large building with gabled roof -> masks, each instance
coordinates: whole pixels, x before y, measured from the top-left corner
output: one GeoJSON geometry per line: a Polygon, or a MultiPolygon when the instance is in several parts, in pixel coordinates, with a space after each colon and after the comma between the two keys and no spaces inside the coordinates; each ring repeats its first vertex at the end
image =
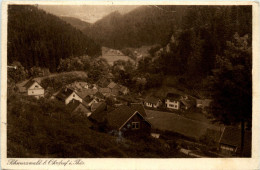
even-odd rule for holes
{"type": "Polygon", "coordinates": [[[120,131],[150,131],[151,127],[151,125],[149,121],[144,117],[142,115],[139,111],[135,110],[132,108],[125,105],[122,105],[113,111],[107,114],[107,118],[109,126],[113,129],[120,131]]]}

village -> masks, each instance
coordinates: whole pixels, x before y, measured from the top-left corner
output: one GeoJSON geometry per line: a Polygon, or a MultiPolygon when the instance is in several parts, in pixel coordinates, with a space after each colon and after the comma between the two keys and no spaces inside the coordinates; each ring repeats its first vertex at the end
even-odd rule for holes
{"type": "Polygon", "coordinates": [[[252,91],[252,6],[228,6],[136,5],[91,6],[87,5],[11,5],[7,6],[8,33],[7,43],[7,89],[2,96],[6,98],[7,158],[211,158],[252,157],[252,91]]]}
{"type": "MultiPolygon", "coordinates": [[[[91,123],[90,129],[101,132],[111,134],[120,138],[135,134],[147,134],[156,139],[161,138],[167,140],[172,140],[172,137],[178,143],[179,151],[191,157],[214,157],[237,156],[240,148],[240,130],[234,127],[230,127],[215,123],[211,123],[215,120],[210,117],[209,110],[212,99],[199,98],[189,95],[177,90],[164,93],[164,97],[159,97],[154,94],[150,94],[145,96],[130,91],[128,87],[124,86],[113,81],[113,74],[109,73],[106,77],[102,77],[95,83],[89,83],[86,81],[75,81],[69,84],[62,84],[58,91],[51,93],[41,85],[41,81],[50,76],[34,78],[16,84],[16,92],[25,96],[32,97],[36,99],[45,98],[48,100],[54,100],[63,103],[65,107],[69,109],[71,117],[87,117],[91,123]],[[210,144],[210,150],[204,151],[208,149],[210,144]]],[[[250,150],[250,143],[245,142],[246,150],[250,150]]],[[[244,134],[249,136],[249,133],[244,134]]]]}

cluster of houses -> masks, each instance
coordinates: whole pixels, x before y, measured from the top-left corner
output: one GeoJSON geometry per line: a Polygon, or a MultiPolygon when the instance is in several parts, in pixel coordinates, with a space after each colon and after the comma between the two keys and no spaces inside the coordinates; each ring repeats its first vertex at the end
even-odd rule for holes
{"type": "MultiPolygon", "coordinates": [[[[120,131],[137,130],[146,131],[150,131],[151,125],[146,118],[146,113],[142,103],[133,103],[130,105],[120,105],[115,109],[109,110],[105,101],[106,97],[121,95],[125,95],[129,93],[128,88],[118,84],[112,81],[102,78],[95,84],[89,84],[85,82],[75,82],[65,86],[50,97],[50,99],[62,101],[70,111],[72,115],[82,115],[87,116],[91,121],[99,123],[108,122],[109,127],[116,130],[120,131]]],[[[20,92],[37,98],[44,97],[44,88],[40,84],[40,83],[34,80],[30,80],[22,85],[18,87],[20,92]]]]}
{"type": "Polygon", "coordinates": [[[161,107],[159,106],[163,106],[165,107],[169,110],[183,110],[181,109],[187,110],[194,106],[196,106],[196,101],[193,99],[188,98],[188,96],[184,96],[174,93],[167,93],[163,100],[162,100],[157,97],[151,96],[147,96],[144,101],[144,105],[149,108],[156,108],[154,109],[161,107]]]}
{"type": "Polygon", "coordinates": [[[153,96],[147,96],[144,101],[144,103],[145,107],[149,108],[153,108],[156,109],[162,106],[172,111],[177,110],[187,110],[193,107],[196,107],[204,109],[205,108],[209,107],[212,100],[210,99],[196,99],[189,97],[186,95],[182,95],[175,93],[167,93],[166,96],[161,99],[157,97],[153,96]]]}
{"type": "MultiPolygon", "coordinates": [[[[107,97],[115,97],[118,95],[125,95],[129,93],[129,89],[112,81],[102,78],[95,84],[89,84],[86,82],[75,82],[65,86],[57,92],[52,95],[51,99],[62,101],[70,111],[72,115],[82,115],[88,117],[94,124],[98,125],[106,123],[111,129],[127,133],[128,132],[149,132],[154,138],[159,138],[160,134],[156,133],[151,133],[152,125],[147,118],[147,115],[144,106],[148,108],[157,108],[163,105],[168,109],[173,110],[188,109],[194,106],[203,108],[208,107],[211,101],[207,99],[205,100],[195,100],[188,97],[173,93],[168,93],[163,100],[153,96],[146,97],[143,103],[131,103],[119,105],[117,108],[109,108],[105,101],[107,97]]],[[[241,133],[239,129],[226,127],[215,139],[219,146],[219,150],[222,155],[232,156],[237,155],[240,151],[241,137],[241,133]]],[[[44,97],[45,90],[40,84],[40,83],[34,80],[30,80],[23,85],[18,87],[20,92],[27,94],[29,96],[33,96],[37,98],[44,97]]],[[[251,139],[251,132],[245,132],[245,142],[244,153],[246,156],[251,154],[251,139]]]]}

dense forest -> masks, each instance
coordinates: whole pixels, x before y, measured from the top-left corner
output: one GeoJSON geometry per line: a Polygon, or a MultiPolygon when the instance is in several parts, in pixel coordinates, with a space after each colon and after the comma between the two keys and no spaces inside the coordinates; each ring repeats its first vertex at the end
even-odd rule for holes
{"type": "Polygon", "coordinates": [[[168,38],[172,32],[175,27],[181,24],[181,19],[187,8],[186,6],[164,6],[160,7],[156,6],[142,6],[128,13],[123,15],[116,11],[104,17],[90,26],[86,27],[82,32],[89,36],[97,42],[104,46],[113,48],[117,49],[121,49],[127,47],[138,47],[143,45],[164,44],[166,43],[168,38]]]}
{"type": "MultiPolygon", "coordinates": [[[[133,71],[133,66],[131,69],[125,68],[125,72],[121,79],[133,79],[137,76],[141,77],[143,76],[149,79],[155,74],[157,78],[146,84],[153,85],[152,81],[159,86],[162,78],[161,74],[173,76],[182,76],[181,83],[189,88],[194,88],[194,84],[204,88],[208,88],[206,80],[208,76],[212,76],[215,69],[218,69],[217,64],[219,56],[224,56],[226,52],[232,50],[228,44],[230,42],[235,43],[239,37],[243,38],[250,52],[252,45],[252,10],[251,6],[193,6],[185,7],[181,6],[177,7],[167,7],[161,6],[150,15],[149,11],[154,8],[145,6],[137,9],[127,14],[119,17],[120,13],[113,13],[95,23],[94,26],[103,23],[103,25],[110,25],[114,22],[118,25],[131,17],[131,23],[137,26],[125,27],[119,30],[104,26],[104,29],[107,28],[111,34],[120,35],[127,30],[133,30],[137,29],[142,32],[142,36],[146,36],[150,38],[149,42],[154,43],[152,39],[157,38],[165,42],[160,45],[150,49],[150,56],[146,56],[139,61],[137,70],[133,71]],[[170,10],[178,9],[182,12],[178,18],[178,22],[174,23],[167,23],[167,16],[164,21],[159,17],[166,16],[178,15],[178,12],[168,14],[170,10]],[[158,24],[162,28],[150,30],[145,33],[149,27],[145,27],[145,21],[138,25],[139,21],[143,20],[139,18],[143,18],[148,24],[154,25],[158,24]],[[156,32],[160,29],[164,31],[164,36],[156,32]],[[115,16],[118,16],[118,21],[114,21],[115,16]],[[136,15],[138,10],[141,17],[136,15]],[[169,29],[164,28],[169,24],[169,29]],[[153,22],[147,22],[152,18],[153,22]],[[160,22],[156,22],[159,18],[160,22]],[[158,51],[162,48],[162,51],[158,51]]],[[[122,41],[118,37],[119,44],[126,45],[132,38],[140,44],[145,45],[146,38],[140,38],[137,34],[134,36],[129,36],[122,41]],[[138,40],[133,37],[138,37],[142,40],[138,40]]],[[[121,61],[114,64],[112,70],[117,68],[117,64],[128,68],[130,63],[125,63],[121,61]]],[[[106,40],[113,44],[113,37],[106,40]]],[[[96,31],[101,31],[103,27],[101,27],[96,31]]],[[[98,38],[99,34],[92,34],[98,38]]],[[[124,83],[129,86],[131,82],[124,83]]],[[[250,73],[251,67],[248,67],[250,73]]],[[[119,71],[115,69],[115,73],[119,71]]],[[[138,43],[132,43],[137,45],[138,43]]]]}
{"type": "Polygon", "coordinates": [[[162,55],[161,59],[162,65],[161,67],[165,73],[172,74],[185,74],[191,77],[204,76],[210,74],[215,67],[216,57],[217,55],[222,56],[228,48],[227,41],[234,41],[233,37],[236,33],[240,36],[244,36],[247,35],[248,39],[248,46],[251,46],[252,36],[252,11],[250,6],[211,6],[194,6],[189,8],[182,20],[181,27],[173,33],[171,38],[168,44],[169,50],[162,55]]]}
{"type": "Polygon", "coordinates": [[[96,56],[101,53],[100,48],[96,43],[81,32],[69,24],[57,17],[37,8],[37,6],[17,5],[9,5],[8,10],[8,63],[10,64],[14,61],[18,61],[27,69],[28,69],[34,66],[49,68],[53,72],[54,70],[55,72],[61,58],[65,58],[73,56],[80,56],[86,54],[92,56],[96,56]]]}

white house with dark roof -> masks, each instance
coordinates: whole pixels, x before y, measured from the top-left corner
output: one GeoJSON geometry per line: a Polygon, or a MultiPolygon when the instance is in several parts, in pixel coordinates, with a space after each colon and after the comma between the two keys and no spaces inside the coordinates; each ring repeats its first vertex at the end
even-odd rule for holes
{"type": "Polygon", "coordinates": [[[28,96],[33,96],[37,98],[42,97],[44,97],[44,89],[37,81],[33,80],[30,80],[23,86],[24,88],[27,92],[28,96]]]}
{"type": "Polygon", "coordinates": [[[172,93],[168,93],[165,100],[165,104],[168,109],[172,109],[179,110],[181,105],[181,99],[182,99],[181,95],[172,93]]]}
{"type": "Polygon", "coordinates": [[[144,101],[144,105],[147,107],[154,108],[158,108],[162,103],[160,99],[152,96],[147,96],[144,101]]]}
{"type": "Polygon", "coordinates": [[[69,102],[70,104],[70,101],[75,100],[77,100],[82,103],[82,99],[76,92],[69,88],[64,88],[60,90],[55,97],[59,100],[63,102],[65,102],[66,106],[69,102]]]}

